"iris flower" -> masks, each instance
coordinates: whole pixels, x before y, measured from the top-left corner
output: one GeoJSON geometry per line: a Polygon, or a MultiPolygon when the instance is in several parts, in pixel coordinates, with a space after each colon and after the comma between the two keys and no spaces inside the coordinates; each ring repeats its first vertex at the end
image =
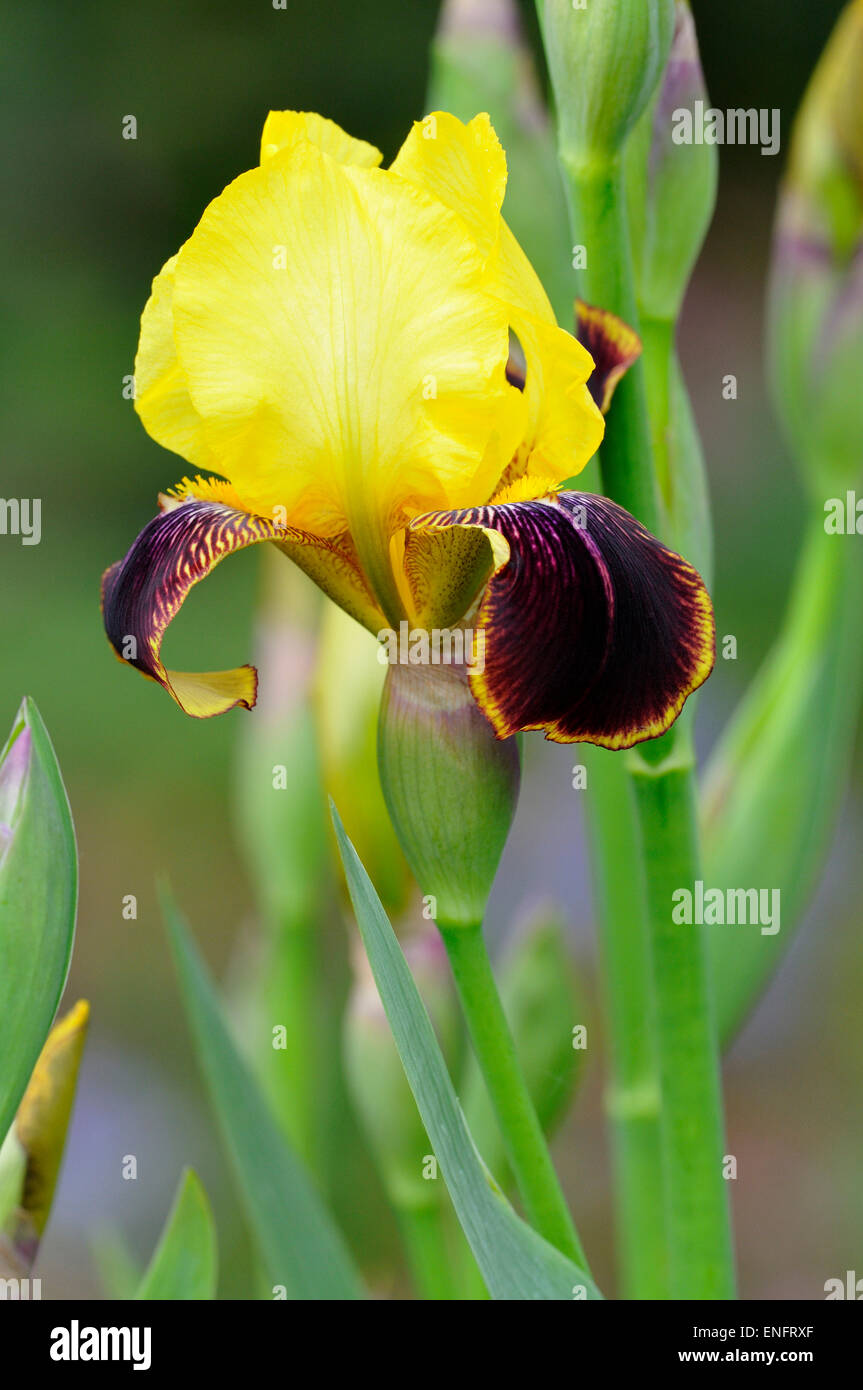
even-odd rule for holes
{"type": "Polygon", "coordinates": [[[188,715],[206,717],[256,702],[254,667],[196,674],[165,669],[160,656],[163,633],[191,588],[230,552],[264,540],[277,546],[369,631],[466,627],[483,636],[484,662],[469,671],[472,694],[500,739],[524,729],[543,729],[551,739],[624,747],[664,731],[713,667],[714,631],[711,604],[697,572],[608,499],[559,489],[585,466],[600,445],[610,390],[637,350],[624,326],[599,310],[583,310],[581,340],[558,326],[542,285],[500,213],[507,179],[505,155],[485,114],[466,124],[443,112],[416,123],[388,170],[377,150],[315,113],[274,112],[264,124],[260,165],[237,178],[207,208],[192,235],[156,277],[143,316],[135,370],[136,408],[149,434],[190,464],[191,474],[160,499],[161,510],[102,581],[105,626],[116,653],[163,686],[188,715]]]}

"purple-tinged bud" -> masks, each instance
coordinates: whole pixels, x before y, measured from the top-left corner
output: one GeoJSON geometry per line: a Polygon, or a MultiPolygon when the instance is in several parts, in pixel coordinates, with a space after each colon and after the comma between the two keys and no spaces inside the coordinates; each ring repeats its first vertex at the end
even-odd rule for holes
{"type": "Polygon", "coordinates": [[[788,170],[781,191],[774,237],[770,297],[769,356],[776,404],[793,449],[816,493],[857,485],[863,476],[863,407],[859,385],[863,376],[863,103],[863,0],[855,0],[844,10],[813,75],[794,126],[788,170]]]}

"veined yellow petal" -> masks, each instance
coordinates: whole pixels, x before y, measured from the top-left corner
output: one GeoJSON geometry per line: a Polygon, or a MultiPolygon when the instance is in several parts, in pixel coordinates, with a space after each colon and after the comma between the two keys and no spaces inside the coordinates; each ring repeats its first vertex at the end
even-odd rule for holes
{"type": "Polygon", "coordinates": [[[518,478],[520,495],[541,496],[550,488],[579,472],[595,453],[603,434],[603,421],[585,385],[594,367],[591,357],[572,335],[558,328],[550,302],[530,262],[500,214],[506,182],[506,163],[503,151],[487,115],[481,113],[466,125],[447,113],[436,112],[416,123],[392,165],[392,171],[432,193],[461,217],[488,261],[489,290],[501,298],[510,325],[521,343],[527,367],[524,391],[524,424],[517,456],[505,462],[508,487],[518,478]]]}
{"type": "Polygon", "coordinates": [[[575,337],[554,325],[526,313],[518,313],[514,320],[514,329],[522,345],[527,365],[524,393],[528,414],[528,422],[521,447],[500,480],[500,487],[511,487],[514,482],[520,481],[519,500],[541,497],[567,479],[578,474],[597,451],[604,433],[604,419],[586,384],[594,368],[593,358],[575,337]]]}
{"type": "Polygon", "coordinates": [[[519,341],[527,365],[524,392],[528,423],[518,456],[507,474],[510,485],[516,475],[522,482],[520,496],[540,497],[549,489],[581,471],[599,447],[604,431],[604,420],[586,385],[595,365],[590,354],[572,334],[558,327],[549,300],[529,261],[510,229],[503,223],[493,274],[494,288],[508,308],[510,324],[519,341]],[[535,486],[525,488],[529,479],[535,486]]]}
{"type": "Polygon", "coordinates": [[[189,390],[223,472],[249,509],[327,538],[349,531],[376,595],[388,614],[401,613],[389,562],[389,538],[412,514],[476,495],[511,456],[514,439],[505,437],[523,406],[505,378],[508,338],[505,306],[484,292],[482,255],[459,219],[432,196],[387,172],[338,164],[312,144],[299,141],[236,180],[208,209],[177,259],[173,302],[175,341],[189,390]]]}
{"type": "MultiPolygon", "coordinates": [[[[135,364],[136,409],[150,436],[201,469],[216,469],[218,464],[207,443],[204,426],[190,399],[183,372],[178,363],[174,341],[172,308],[175,255],[166,262],[153,284],[151,295],[142,314],[140,342],[135,364]]],[[[287,111],[270,112],[264,126],[261,143],[261,162],[300,140],[310,142],[340,163],[371,167],[381,164],[382,154],[369,143],[352,137],[334,122],[316,113],[287,111]]]]}
{"type": "Polygon", "coordinates": [[[135,408],[149,434],[163,446],[172,450],[197,467],[209,469],[218,467],[205,438],[203,422],[192,404],[183,372],[178,362],[174,343],[172,303],[176,257],[169,259],[153,282],[151,294],[142,314],[140,340],[135,362],[135,408]]]}
{"type": "Polygon", "coordinates": [[[447,112],[434,112],[414,125],[391,166],[391,172],[427,191],[464,220],[474,240],[487,258],[496,247],[501,227],[500,212],[506,186],[507,170],[505,155],[487,114],[481,113],[465,124],[447,112]]]}
{"type": "Polygon", "coordinates": [[[352,137],[333,121],[316,113],[289,111],[274,111],[269,113],[264,125],[261,142],[261,163],[301,139],[308,141],[340,163],[374,168],[381,164],[383,156],[374,146],[362,140],[352,137]]]}

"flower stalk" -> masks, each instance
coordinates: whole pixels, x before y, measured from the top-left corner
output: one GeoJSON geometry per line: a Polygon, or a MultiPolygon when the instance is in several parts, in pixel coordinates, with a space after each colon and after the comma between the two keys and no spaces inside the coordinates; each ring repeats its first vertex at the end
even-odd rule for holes
{"type": "Polygon", "coordinates": [[[600,962],[600,986],[609,1057],[603,1105],[611,1130],[614,1176],[615,1228],[621,1296],[628,1299],[660,1299],[668,1297],[668,1259],[662,1178],[661,1099],[650,945],[641,859],[638,850],[638,823],[628,775],[620,757],[603,749],[583,747],[579,755],[587,769],[589,794],[585,809],[600,962]]]}
{"type": "Polygon", "coordinates": [[[523,1075],[495,981],[480,922],[450,926],[442,922],[439,926],[476,1055],[496,1114],[509,1162],[530,1221],[543,1236],[583,1268],[588,1269],[587,1261],[559,1183],[538,1118],[523,1075]]]}
{"type": "Polygon", "coordinates": [[[379,762],[382,786],[396,833],[443,939],[474,1049],[493,1105],[508,1159],[529,1219],[543,1236],[586,1269],[586,1262],[520,1066],[483,937],[482,924],[485,908],[513,817],[518,792],[520,763],[517,739],[498,740],[469,694],[464,668],[389,667],[379,727],[379,762]]]}

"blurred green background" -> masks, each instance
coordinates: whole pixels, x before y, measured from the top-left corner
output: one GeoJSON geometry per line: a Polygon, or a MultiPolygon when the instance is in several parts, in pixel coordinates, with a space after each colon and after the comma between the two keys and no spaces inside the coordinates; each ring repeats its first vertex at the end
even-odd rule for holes
{"type": "MultiPolygon", "coordinates": [[[[6,187],[2,240],[2,496],[42,498],[42,542],[32,548],[0,536],[0,726],[9,726],[23,692],[34,695],[55,742],[77,819],[82,879],[78,942],[68,994],[92,1000],[93,1025],[64,1176],[40,1264],[45,1297],[101,1295],[87,1242],[95,1227],[120,1226],[139,1256],[149,1254],[184,1161],[196,1163],[217,1204],[225,1292],[248,1298],[242,1233],[197,1083],[155,902],[155,877],[167,872],[215,969],[221,971],[253,897],[232,835],[229,796],[241,711],[211,722],[188,721],[161,691],[119,666],[102,635],[98,580],[154,512],[156,493],[182,477],[183,463],[148,439],[122,392],[151,278],[189,233],[207,202],[257,157],[260,128],[269,108],[317,109],[392,155],[423,104],[436,0],[331,0],[327,5],[151,0],[132,6],[81,0],[7,8],[0,94],[6,187]],[[138,1181],[120,1177],[125,1154],[138,1156],[138,1181]],[[137,921],[122,919],[122,898],[137,895],[137,921]],[[127,114],[138,118],[136,142],[120,135],[127,114]]],[[[863,975],[860,950],[860,767],[829,870],[808,921],[756,1017],[735,1045],[727,1064],[729,1148],[739,1159],[734,1195],[744,1297],[820,1298],[825,1280],[861,1265],[861,1054],[858,1024],[863,975]]],[[[763,291],[774,197],[784,155],[763,158],[757,148],[722,148],[718,211],[687,301],[681,351],[707,453],[716,514],[718,630],[738,636],[738,661],[721,663],[701,702],[701,734],[708,745],[755,669],[777,628],[801,530],[801,492],[768,406],[762,369],[763,291]],[[739,400],[723,402],[720,381],[730,371],[738,376],[739,400]]],[[[838,0],[730,0],[721,6],[694,3],[709,91],[715,106],[780,107],[784,145],[808,72],[840,8],[838,0]]],[[[496,889],[490,927],[499,939],[511,928],[514,911],[549,893],[565,901],[585,973],[593,968],[589,897],[569,751],[532,738],[518,819],[496,889]]],[[[258,554],[234,557],[191,597],[168,637],[165,652],[190,669],[237,665],[251,655],[258,554]]],[[[595,1054],[590,1079],[557,1150],[600,1284],[611,1279],[609,1171],[599,1104],[600,1071],[595,1054]]],[[[384,1268],[388,1233],[376,1187],[347,1160],[341,1200],[355,1243],[384,1268]]],[[[332,1125],[346,1123],[337,1097],[332,1125]]]]}

